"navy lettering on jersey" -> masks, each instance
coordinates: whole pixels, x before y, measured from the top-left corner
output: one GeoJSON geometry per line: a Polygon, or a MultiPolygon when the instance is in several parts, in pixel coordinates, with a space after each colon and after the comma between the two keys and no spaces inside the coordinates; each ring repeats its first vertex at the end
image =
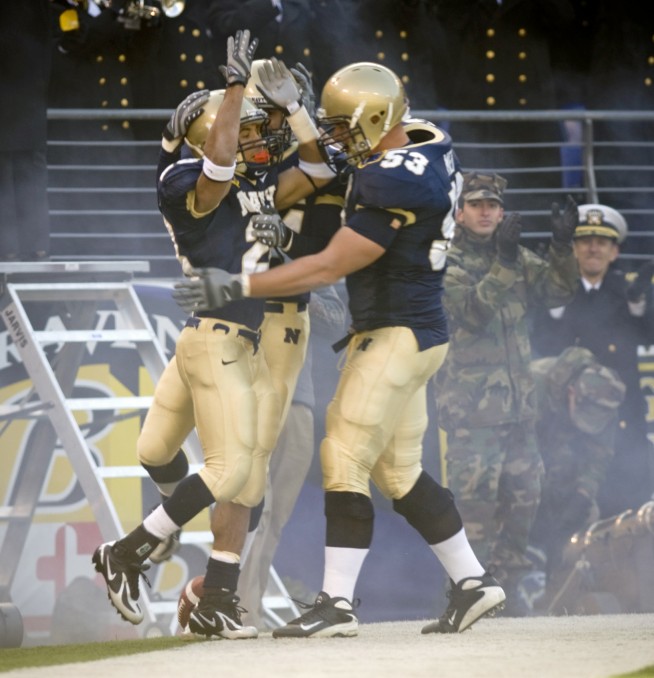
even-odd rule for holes
{"type": "MultiPolygon", "coordinates": [[[[177,257],[186,273],[192,268],[216,267],[234,273],[252,273],[268,269],[269,248],[255,239],[249,226],[251,215],[261,212],[261,206],[274,204],[277,175],[274,169],[251,177],[236,174],[229,192],[217,209],[204,216],[196,217],[191,214],[187,203],[189,192],[193,191],[202,168],[201,160],[184,159],[169,165],[160,175],[158,186],[159,208],[164,217],[164,221],[173,241],[177,257]]],[[[229,304],[222,308],[197,314],[233,321],[257,330],[263,317],[263,299],[243,299],[229,304]]]]}

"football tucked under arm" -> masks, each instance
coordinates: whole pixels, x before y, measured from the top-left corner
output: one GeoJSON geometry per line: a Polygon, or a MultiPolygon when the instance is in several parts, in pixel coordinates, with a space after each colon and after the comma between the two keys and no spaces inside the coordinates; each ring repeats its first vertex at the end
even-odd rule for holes
{"type": "Polygon", "coordinates": [[[184,631],[187,629],[191,612],[195,607],[204,593],[204,575],[194,577],[188,582],[179,597],[177,609],[177,617],[180,628],[184,631]]]}

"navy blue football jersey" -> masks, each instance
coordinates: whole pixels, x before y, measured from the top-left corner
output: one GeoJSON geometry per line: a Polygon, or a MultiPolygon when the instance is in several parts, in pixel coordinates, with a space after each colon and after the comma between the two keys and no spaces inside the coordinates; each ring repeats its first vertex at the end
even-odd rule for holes
{"type": "MultiPolygon", "coordinates": [[[[271,266],[287,262],[287,257],[294,258],[318,252],[325,248],[331,238],[340,225],[347,179],[335,176],[334,180],[314,192],[285,211],[281,215],[286,225],[294,231],[295,235],[291,245],[286,253],[279,253],[279,260],[271,262],[271,266]]],[[[298,164],[299,158],[296,145],[279,167],[279,172],[298,164]]],[[[310,294],[304,293],[293,297],[279,298],[279,300],[293,300],[309,302],[310,294]]]]}
{"type": "Polygon", "coordinates": [[[348,227],[385,248],[385,253],[371,265],[348,276],[346,281],[354,330],[361,331],[391,326],[405,326],[412,329],[422,350],[448,341],[446,317],[441,301],[447,249],[454,230],[454,213],[462,182],[459,166],[449,135],[427,121],[409,121],[405,126],[412,143],[400,148],[389,150],[373,155],[355,169],[346,197],[345,222],[348,227]]]}
{"type": "MultiPolygon", "coordinates": [[[[251,215],[260,212],[264,205],[273,206],[277,181],[276,171],[259,170],[251,176],[235,175],[229,192],[217,208],[206,215],[193,215],[192,210],[193,191],[202,169],[202,160],[190,158],[171,163],[160,173],[157,187],[159,207],[174,244],[176,254],[186,274],[193,268],[215,267],[234,273],[253,273],[267,270],[269,263],[269,248],[256,240],[248,228],[251,215]]],[[[219,318],[243,324],[254,329],[259,328],[263,315],[263,300],[253,299],[244,299],[233,302],[222,308],[198,313],[195,315],[219,318]]],[[[171,156],[162,151],[164,156],[171,156]]],[[[165,157],[160,165],[165,164],[165,157]]]]}

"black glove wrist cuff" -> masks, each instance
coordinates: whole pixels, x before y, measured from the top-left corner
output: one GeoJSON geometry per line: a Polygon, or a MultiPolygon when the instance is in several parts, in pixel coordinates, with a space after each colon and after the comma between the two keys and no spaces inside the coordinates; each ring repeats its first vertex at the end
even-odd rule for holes
{"type": "Polygon", "coordinates": [[[501,254],[498,254],[498,260],[500,264],[504,267],[512,269],[516,267],[517,262],[517,258],[509,258],[505,257],[501,254]]]}
{"type": "Polygon", "coordinates": [[[560,241],[552,237],[551,243],[552,247],[559,252],[568,251],[572,250],[572,241],[560,241]]]}
{"type": "Polygon", "coordinates": [[[294,233],[291,229],[287,227],[283,242],[281,244],[281,249],[286,252],[289,250],[293,242],[294,233]]]}

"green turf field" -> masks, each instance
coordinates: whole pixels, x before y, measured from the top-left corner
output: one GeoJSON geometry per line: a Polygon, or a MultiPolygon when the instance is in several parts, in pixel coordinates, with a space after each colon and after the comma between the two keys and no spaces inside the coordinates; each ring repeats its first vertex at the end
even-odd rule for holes
{"type": "Polygon", "coordinates": [[[16,648],[0,649],[0,672],[20,668],[49,666],[61,664],[83,662],[95,660],[172,648],[189,643],[176,637],[162,637],[160,638],[113,641],[107,642],[80,644],[40,646],[27,648],[16,648]]]}

